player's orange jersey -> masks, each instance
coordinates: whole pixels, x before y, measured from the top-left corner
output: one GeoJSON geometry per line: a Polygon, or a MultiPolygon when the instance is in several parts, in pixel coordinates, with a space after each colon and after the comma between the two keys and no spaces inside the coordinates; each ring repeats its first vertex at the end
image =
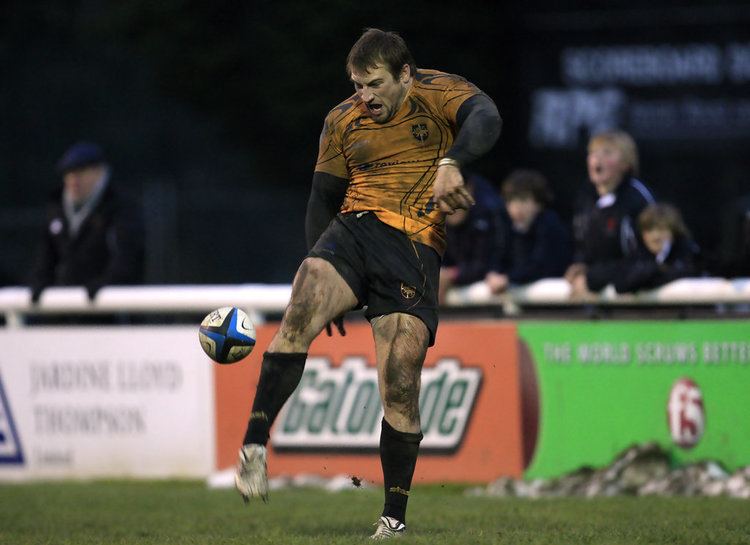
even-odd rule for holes
{"type": "Polygon", "coordinates": [[[461,103],[482,91],[462,77],[432,70],[418,70],[413,84],[399,110],[389,122],[378,124],[368,114],[362,100],[355,95],[334,108],[327,116],[321,136],[319,154],[315,170],[350,180],[341,212],[373,211],[381,221],[404,232],[412,239],[431,246],[442,254],[445,248],[444,216],[433,203],[433,184],[439,159],[443,158],[453,142],[456,131],[456,115],[461,103]]]}

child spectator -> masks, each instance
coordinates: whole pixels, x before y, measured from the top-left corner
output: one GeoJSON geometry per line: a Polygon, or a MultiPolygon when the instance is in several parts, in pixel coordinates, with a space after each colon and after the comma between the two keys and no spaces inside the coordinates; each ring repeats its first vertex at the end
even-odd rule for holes
{"type": "Polygon", "coordinates": [[[506,220],[507,227],[501,231],[502,237],[497,244],[493,255],[492,270],[486,275],[486,282],[493,293],[499,293],[506,290],[511,284],[524,284],[548,277],[561,277],[571,261],[572,247],[570,236],[559,217],[555,212],[547,208],[553,199],[546,178],[540,173],[533,170],[519,169],[511,173],[504,182],[501,189],[507,212],[506,220]]]}
{"type": "Polygon", "coordinates": [[[615,275],[624,259],[634,254],[641,243],[635,230],[637,217],[645,207],[655,201],[649,189],[637,178],[639,162],[637,148],[631,136],[621,131],[599,133],[591,138],[588,146],[587,167],[592,189],[581,200],[574,218],[574,236],[576,243],[575,263],[568,268],[565,277],[571,285],[572,297],[584,296],[591,291],[599,291],[614,281],[615,275]]]}
{"type": "Polygon", "coordinates": [[[490,268],[490,260],[503,223],[500,218],[503,208],[503,203],[496,190],[489,181],[476,174],[465,174],[467,187],[476,201],[475,205],[468,210],[457,210],[452,214],[446,216],[446,227],[447,247],[440,274],[439,301],[442,303],[448,289],[453,286],[464,286],[484,279],[490,268]]]}
{"type": "Polygon", "coordinates": [[[698,261],[699,251],[682,219],[680,212],[672,205],[659,203],[650,205],[639,215],[638,225],[644,245],[619,268],[614,281],[615,290],[620,293],[656,288],[679,278],[694,276],[698,273],[698,261]]]}

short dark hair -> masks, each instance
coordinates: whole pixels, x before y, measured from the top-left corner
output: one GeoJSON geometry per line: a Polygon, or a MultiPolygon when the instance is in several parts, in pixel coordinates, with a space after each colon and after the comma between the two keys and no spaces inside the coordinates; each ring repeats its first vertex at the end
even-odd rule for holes
{"type": "Polygon", "coordinates": [[[549,205],[553,199],[553,194],[544,175],[535,170],[529,169],[516,169],[507,176],[502,185],[501,192],[504,199],[507,202],[514,199],[522,199],[530,197],[543,206],[549,205]]]}
{"type": "Polygon", "coordinates": [[[395,79],[398,79],[400,72],[405,64],[409,65],[412,77],[416,74],[416,65],[414,59],[405,42],[396,32],[382,30],[374,28],[367,28],[352,47],[347,57],[346,67],[347,75],[351,77],[352,69],[361,72],[367,72],[380,64],[385,66],[395,79]]]}
{"type": "Polygon", "coordinates": [[[678,237],[691,238],[690,232],[683,220],[682,216],[678,208],[668,203],[654,203],[647,206],[640,214],[638,218],[638,223],[641,233],[657,228],[663,228],[669,230],[676,239],[678,237]]]}

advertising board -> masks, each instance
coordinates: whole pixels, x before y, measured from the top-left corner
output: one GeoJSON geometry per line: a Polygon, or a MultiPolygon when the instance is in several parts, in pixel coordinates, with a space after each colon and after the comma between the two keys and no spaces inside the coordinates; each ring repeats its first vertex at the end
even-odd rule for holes
{"type": "Polygon", "coordinates": [[[0,358],[0,479],[119,477],[204,477],[213,467],[213,426],[211,366],[199,348],[195,327],[147,327],[44,327],[0,331],[0,342],[3,348],[0,358]]]}

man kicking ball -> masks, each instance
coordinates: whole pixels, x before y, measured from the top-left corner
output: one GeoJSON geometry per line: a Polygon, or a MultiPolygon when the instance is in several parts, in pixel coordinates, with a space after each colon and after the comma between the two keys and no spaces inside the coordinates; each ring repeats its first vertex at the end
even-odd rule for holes
{"type": "Polygon", "coordinates": [[[419,408],[420,374],[428,347],[434,344],[438,321],[437,291],[441,257],[445,248],[444,215],[473,206],[460,169],[492,148],[500,133],[501,119],[493,100],[462,77],[434,70],[418,69],[403,39],[395,33],[368,28],[353,46],[345,64],[356,93],[330,111],[325,119],[306,217],[306,235],[310,252],[295,275],[291,298],[279,328],[263,358],[261,372],[235,479],[243,498],[267,498],[266,445],[275,418],[300,381],[311,342],[325,327],[331,335],[331,322],[344,334],[342,316],[349,310],[365,307],[374,334],[380,396],[384,411],[379,448],[384,478],[385,504],[372,539],[399,537],[406,529],[406,507],[421,439],[419,408]]]}

